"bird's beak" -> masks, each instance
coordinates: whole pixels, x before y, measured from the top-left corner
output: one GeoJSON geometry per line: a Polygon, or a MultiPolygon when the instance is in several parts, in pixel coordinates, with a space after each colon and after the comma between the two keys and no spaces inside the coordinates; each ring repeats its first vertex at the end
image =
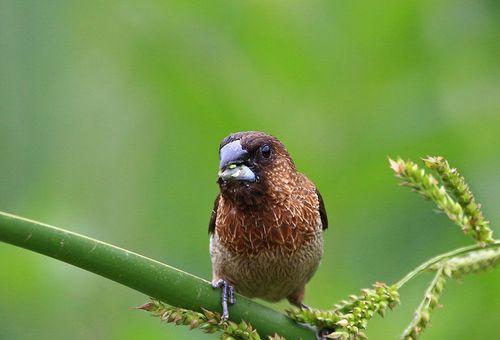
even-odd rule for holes
{"type": "Polygon", "coordinates": [[[233,180],[251,182],[255,182],[256,178],[255,173],[244,163],[248,163],[250,154],[247,151],[243,149],[239,140],[226,144],[220,151],[220,163],[219,178],[226,181],[233,180]]]}
{"type": "Polygon", "coordinates": [[[241,164],[231,164],[223,170],[219,170],[219,178],[220,178],[226,181],[233,180],[251,182],[255,182],[256,177],[253,171],[249,170],[251,169],[245,165],[241,164]]]}

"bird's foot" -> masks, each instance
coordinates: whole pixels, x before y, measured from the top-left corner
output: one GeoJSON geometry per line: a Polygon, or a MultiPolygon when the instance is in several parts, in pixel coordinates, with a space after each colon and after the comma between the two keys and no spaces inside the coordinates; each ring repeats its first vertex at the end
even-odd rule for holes
{"type": "Polygon", "coordinates": [[[327,340],[328,335],[334,331],[332,329],[322,328],[320,329],[318,329],[316,333],[316,339],[319,340],[327,340]]]}
{"type": "Polygon", "coordinates": [[[222,321],[225,321],[229,319],[228,303],[230,305],[235,303],[234,289],[226,280],[220,279],[212,282],[213,289],[222,288],[221,295],[222,314],[221,317],[222,321]]]}

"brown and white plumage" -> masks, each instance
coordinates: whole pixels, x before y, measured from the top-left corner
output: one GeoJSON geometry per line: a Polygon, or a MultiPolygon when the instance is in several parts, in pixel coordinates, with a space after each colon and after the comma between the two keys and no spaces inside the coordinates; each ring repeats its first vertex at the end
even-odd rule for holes
{"type": "Polygon", "coordinates": [[[328,222],[322,198],[315,186],[306,176],[298,172],[284,145],[274,137],[261,132],[252,131],[233,134],[224,139],[220,145],[221,167],[219,179],[220,192],[216,199],[209,226],[210,238],[210,249],[213,271],[213,282],[225,282],[234,287],[236,291],[248,297],[258,297],[272,302],[287,298],[293,305],[302,306],[305,284],[311,279],[321,260],[323,252],[323,230],[327,228],[328,222]]]}

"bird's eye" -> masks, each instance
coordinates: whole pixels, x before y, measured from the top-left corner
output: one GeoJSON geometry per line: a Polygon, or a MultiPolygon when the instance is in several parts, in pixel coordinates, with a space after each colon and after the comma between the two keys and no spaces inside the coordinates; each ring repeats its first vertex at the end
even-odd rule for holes
{"type": "Polygon", "coordinates": [[[261,153],[264,158],[269,158],[271,155],[271,147],[269,145],[265,145],[261,147],[261,153]]]}

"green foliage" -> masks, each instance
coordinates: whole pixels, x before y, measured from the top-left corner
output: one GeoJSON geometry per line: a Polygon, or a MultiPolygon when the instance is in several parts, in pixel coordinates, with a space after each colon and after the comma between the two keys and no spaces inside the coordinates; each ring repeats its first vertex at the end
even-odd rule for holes
{"type": "Polygon", "coordinates": [[[407,340],[412,340],[417,339],[429,324],[430,320],[430,315],[438,305],[438,301],[446,282],[446,278],[459,278],[464,275],[490,269],[500,263],[500,245],[497,241],[498,248],[484,249],[469,252],[464,255],[460,255],[444,259],[427,269],[436,271],[435,276],[427,289],[423,300],[415,312],[413,320],[403,333],[401,338],[407,340]]]}
{"type": "Polygon", "coordinates": [[[387,286],[386,284],[378,282],[370,289],[362,289],[360,296],[350,295],[348,300],[344,300],[335,305],[333,310],[325,311],[313,309],[293,309],[287,311],[288,315],[294,320],[301,323],[305,323],[316,326],[319,329],[330,329],[329,338],[346,340],[347,339],[355,338],[363,339],[367,337],[364,331],[367,327],[369,320],[376,314],[384,316],[387,309],[393,309],[399,302],[399,294],[396,286],[387,286]]]}
{"type": "Polygon", "coordinates": [[[409,187],[420,194],[425,198],[434,201],[439,209],[446,213],[449,219],[461,227],[464,232],[474,238],[479,244],[484,245],[493,242],[492,231],[489,227],[489,222],[485,220],[480,209],[463,177],[460,176],[457,170],[449,167],[448,162],[441,157],[428,157],[424,161],[427,166],[436,170],[443,181],[445,185],[440,185],[439,181],[435,179],[433,175],[427,173],[412,161],[405,161],[400,158],[396,160],[389,159],[391,168],[401,180],[401,184],[409,187]]]}
{"type": "Polygon", "coordinates": [[[500,263],[500,247],[487,249],[466,253],[465,255],[453,257],[437,265],[437,267],[443,267],[446,276],[457,278],[460,278],[464,275],[471,273],[475,273],[493,268],[500,263]]]}
{"type": "Polygon", "coordinates": [[[484,244],[493,242],[492,231],[489,227],[490,222],[485,219],[478,203],[477,203],[464,178],[461,176],[456,168],[451,168],[446,160],[442,157],[428,157],[423,160],[426,166],[436,171],[443,182],[444,186],[454,197],[459,203],[468,219],[468,223],[465,232],[468,234],[473,234],[473,236],[480,244],[484,244]]]}
{"type": "Polygon", "coordinates": [[[434,278],[427,289],[423,300],[415,312],[414,317],[409,326],[406,328],[401,337],[402,339],[409,340],[417,339],[430,322],[430,314],[438,305],[438,301],[445,284],[444,268],[441,267],[437,270],[434,278]]]}
{"type": "MultiPolygon", "coordinates": [[[[419,168],[415,163],[399,158],[395,161],[389,158],[390,165],[396,176],[402,179],[401,184],[411,188],[426,198],[434,201],[440,210],[446,213],[450,220],[459,225],[466,234],[472,236],[482,248],[487,244],[497,243],[492,236],[492,231],[489,227],[489,222],[485,220],[478,204],[477,203],[464,178],[459,174],[457,169],[450,167],[447,160],[440,156],[424,158],[424,162],[427,167],[436,171],[445,185],[442,185],[430,174],[419,168]]],[[[436,270],[435,276],[427,289],[423,300],[417,309],[412,321],[402,334],[402,339],[411,340],[417,339],[429,324],[431,312],[438,306],[438,301],[446,282],[446,277],[454,277],[487,269],[496,265],[499,260],[500,248],[470,251],[464,255],[459,255],[445,259],[426,268],[436,270]]],[[[422,268],[418,268],[419,273],[422,268]]]]}
{"type": "Polygon", "coordinates": [[[220,338],[223,340],[231,340],[235,339],[244,340],[260,340],[261,338],[255,329],[248,323],[244,321],[237,323],[230,321],[222,321],[220,313],[203,310],[203,313],[176,307],[168,306],[157,300],[151,298],[151,301],[137,308],[143,310],[150,312],[152,316],[160,318],[161,321],[178,325],[182,325],[189,326],[190,330],[197,328],[206,333],[213,333],[217,332],[221,333],[220,338]]]}

